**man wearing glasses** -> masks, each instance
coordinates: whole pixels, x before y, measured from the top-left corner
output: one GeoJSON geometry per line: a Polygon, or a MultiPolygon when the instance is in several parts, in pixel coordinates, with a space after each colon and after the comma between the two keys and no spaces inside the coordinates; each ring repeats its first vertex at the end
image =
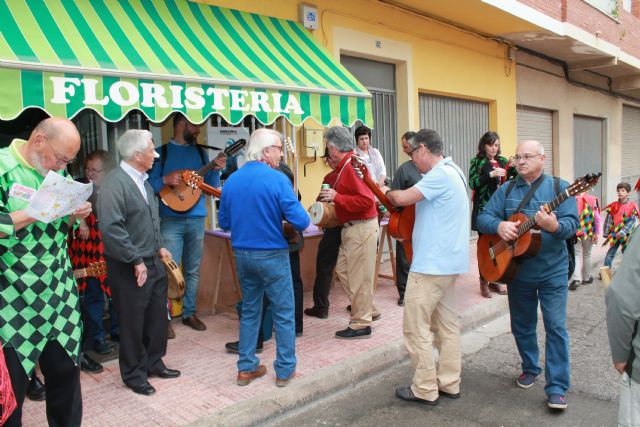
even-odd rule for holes
{"type": "Polygon", "coordinates": [[[514,159],[518,175],[512,184],[501,186],[492,196],[477,220],[478,231],[488,234],[498,234],[504,241],[514,241],[518,236],[519,223],[506,220],[517,211],[523,200],[524,204],[519,211],[528,217],[535,216],[535,220],[541,231],[541,247],[538,255],[522,262],[514,279],[510,282],[508,295],[511,318],[511,327],[522,361],[522,372],[516,380],[517,386],[524,389],[532,387],[541,372],[536,328],[538,300],[542,313],[546,336],[545,376],[546,380],[545,392],[548,397],[547,405],[553,409],[563,409],[567,407],[566,393],[569,388],[569,342],[566,325],[568,258],[565,240],[574,235],[579,225],[575,197],[570,197],[553,212],[547,213],[542,207],[557,197],[556,190],[564,191],[569,184],[561,179],[557,186],[554,178],[543,173],[545,159],[544,150],[540,142],[531,140],[518,143],[514,159]]]}
{"type": "Polygon", "coordinates": [[[85,218],[91,211],[91,204],[87,202],[69,216],[47,223],[40,222],[25,213],[30,199],[40,186],[49,172],[65,175],[64,169],[75,157],[80,147],[80,135],[71,121],[59,118],[49,118],[38,124],[27,141],[15,139],[9,147],[0,150],[0,272],[0,339],[16,399],[17,407],[6,422],[6,426],[21,425],[22,407],[28,380],[38,362],[43,373],[47,388],[47,418],[50,425],[80,425],[82,416],[79,357],[81,333],[79,299],[66,247],[68,231],[76,219],[85,218]]]}

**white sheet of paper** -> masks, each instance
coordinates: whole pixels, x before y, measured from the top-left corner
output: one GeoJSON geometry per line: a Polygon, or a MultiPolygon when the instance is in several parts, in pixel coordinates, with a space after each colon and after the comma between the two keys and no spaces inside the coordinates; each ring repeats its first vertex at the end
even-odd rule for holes
{"type": "Polygon", "coordinates": [[[48,223],[70,214],[80,207],[89,197],[92,193],[93,189],[93,183],[83,184],[64,177],[50,170],[42,184],[38,190],[31,197],[26,213],[37,220],[48,223]]]}

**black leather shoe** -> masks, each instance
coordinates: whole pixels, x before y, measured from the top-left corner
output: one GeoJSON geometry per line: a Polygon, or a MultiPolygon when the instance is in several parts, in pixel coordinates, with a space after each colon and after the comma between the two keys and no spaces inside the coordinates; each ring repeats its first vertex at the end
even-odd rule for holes
{"type": "MultiPolygon", "coordinates": [[[[238,354],[239,352],[239,341],[234,341],[236,342],[230,342],[225,344],[225,347],[226,351],[231,353],[238,354]]],[[[258,342],[256,346],[256,353],[262,353],[263,347],[263,342],[258,342]]]]}
{"type": "Polygon", "coordinates": [[[328,317],[328,313],[314,306],[315,307],[304,309],[304,314],[308,316],[320,318],[318,319],[327,319],[328,317]]]}
{"type": "Polygon", "coordinates": [[[103,355],[111,353],[112,349],[114,348],[105,341],[106,340],[102,340],[100,341],[94,341],[94,344],[93,349],[95,353],[103,355]]]}
{"type": "Polygon", "coordinates": [[[579,280],[573,280],[569,285],[569,290],[576,290],[581,283],[579,280]]]}
{"type": "Polygon", "coordinates": [[[81,359],[81,370],[88,373],[95,374],[103,372],[103,366],[98,362],[91,358],[87,353],[83,353],[81,359]]]}
{"type": "Polygon", "coordinates": [[[156,377],[166,379],[176,378],[180,376],[181,372],[178,370],[167,368],[165,367],[163,370],[155,372],[151,372],[147,375],[150,377],[156,377]]]}
{"type": "Polygon", "coordinates": [[[583,284],[589,284],[593,283],[594,279],[593,275],[592,277],[591,275],[587,280],[583,280],[582,283],[583,284]]]}
{"type": "Polygon", "coordinates": [[[371,334],[371,328],[368,326],[364,328],[357,330],[352,329],[349,327],[343,330],[336,332],[335,337],[341,339],[363,339],[370,338],[371,334]]]}
{"type": "Polygon", "coordinates": [[[434,406],[438,404],[438,399],[432,401],[424,399],[419,398],[415,396],[410,386],[401,386],[396,388],[396,397],[401,399],[407,401],[415,402],[428,405],[430,406],[434,406]]]}
{"type": "Polygon", "coordinates": [[[46,399],[46,391],[45,386],[39,378],[34,374],[30,380],[26,391],[26,395],[30,400],[35,401],[42,401],[46,399]]]}
{"type": "Polygon", "coordinates": [[[460,393],[450,393],[440,390],[438,392],[440,397],[446,397],[450,399],[459,399],[460,397],[460,393]]]}
{"type": "Polygon", "coordinates": [[[156,390],[152,385],[147,382],[144,383],[136,386],[130,385],[125,385],[129,388],[135,393],[142,395],[149,396],[155,394],[156,390]]]}
{"type": "Polygon", "coordinates": [[[400,297],[397,301],[397,305],[400,306],[404,306],[404,297],[400,297]]]}

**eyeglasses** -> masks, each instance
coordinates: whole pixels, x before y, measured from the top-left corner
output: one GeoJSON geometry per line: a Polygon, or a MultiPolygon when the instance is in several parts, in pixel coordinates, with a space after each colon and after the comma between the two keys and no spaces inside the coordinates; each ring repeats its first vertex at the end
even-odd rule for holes
{"type": "Polygon", "coordinates": [[[413,153],[420,148],[420,145],[417,145],[419,146],[415,148],[407,153],[407,154],[412,160],[413,156],[413,153]]]}
{"type": "Polygon", "coordinates": [[[275,148],[279,149],[280,152],[283,152],[283,146],[281,145],[273,145],[268,148],[275,148]]]}
{"type": "Polygon", "coordinates": [[[525,154],[524,156],[516,155],[513,158],[515,162],[519,162],[521,160],[525,160],[523,161],[527,162],[536,157],[541,156],[541,154],[525,154]]]}
{"type": "Polygon", "coordinates": [[[56,164],[61,166],[71,164],[76,161],[76,158],[69,159],[67,160],[64,156],[59,154],[53,147],[49,142],[47,137],[43,135],[43,137],[47,143],[47,144],[51,149],[56,159],[56,164]]]}

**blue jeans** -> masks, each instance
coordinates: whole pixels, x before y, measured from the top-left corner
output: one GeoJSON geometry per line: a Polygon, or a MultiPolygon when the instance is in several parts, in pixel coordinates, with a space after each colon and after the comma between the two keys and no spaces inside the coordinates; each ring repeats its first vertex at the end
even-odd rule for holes
{"type": "MultiPolygon", "coordinates": [[[[105,330],[103,324],[104,298],[104,293],[97,278],[88,278],[86,288],[83,296],[88,318],[90,324],[86,327],[91,339],[95,342],[105,341],[105,330]]],[[[119,325],[111,299],[109,299],[110,329],[111,336],[119,335],[119,325]]]]}
{"type": "Polygon", "coordinates": [[[611,246],[607,252],[606,257],[605,255],[604,265],[610,268],[611,268],[613,261],[618,249],[621,245],[621,243],[620,242],[616,242],[613,246],[611,246]]]}
{"type": "Polygon", "coordinates": [[[183,275],[185,280],[185,293],[183,297],[183,318],[189,317],[195,314],[196,310],[196,299],[200,276],[200,265],[202,256],[204,235],[205,217],[186,217],[182,218],[174,217],[161,217],[161,233],[165,248],[171,253],[174,260],[177,264],[182,266],[183,275]]]}
{"type": "Polygon", "coordinates": [[[539,353],[536,329],[538,315],[536,314],[539,300],[546,334],[545,347],[545,376],[546,382],[545,391],[547,395],[556,394],[565,395],[570,385],[569,346],[569,339],[566,327],[566,313],[568,290],[566,280],[557,280],[552,282],[540,283],[525,283],[515,281],[509,284],[508,300],[511,318],[511,327],[522,362],[522,372],[538,375],[542,372],[539,363],[539,353]]]}
{"type": "Polygon", "coordinates": [[[268,297],[271,309],[275,331],[276,347],[276,359],[273,363],[277,378],[289,378],[294,372],[296,367],[295,340],[294,298],[288,250],[247,250],[233,249],[236,260],[236,268],[243,296],[242,305],[242,315],[240,321],[239,352],[239,359],[237,364],[239,372],[252,372],[256,370],[260,362],[255,353],[261,319],[264,294],[268,297]]]}

